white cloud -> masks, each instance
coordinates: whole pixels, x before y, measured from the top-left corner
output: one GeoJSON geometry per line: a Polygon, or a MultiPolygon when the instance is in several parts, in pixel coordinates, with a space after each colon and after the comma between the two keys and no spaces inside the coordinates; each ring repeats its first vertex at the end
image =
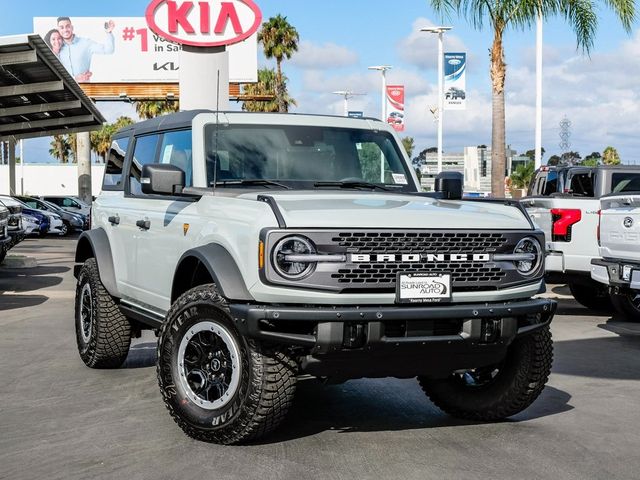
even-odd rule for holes
{"type": "Polygon", "coordinates": [[[300,42],[299,50],[292,57],[290,61],[291,65],[305,69],[319,69],[343,67],[355,64],[358,60],[357,54],[345,47],[331,43],[326,43],[319,45],[312,42],[304,40],[300,42]]]}
{"type": "MultiPolygon", "coordinates": [[[[420,29],[423,28],[437,26],[432,21],[426,18],[418,18],[413,23],[409,35],[399,42],[397,49],[400,58],[412,65],[416,66],[423,69],[437,69],[438,45],[438,35],[426,32],[421,32],[420,29]]],[[[469,50],[461,39],[453,33],[448,32],[443,35],[443,41],[444,51],[449,52],[466,52],[469,50]]],[[[473,65],[473,56],[469,54],[469,66],[473,65]]]]}

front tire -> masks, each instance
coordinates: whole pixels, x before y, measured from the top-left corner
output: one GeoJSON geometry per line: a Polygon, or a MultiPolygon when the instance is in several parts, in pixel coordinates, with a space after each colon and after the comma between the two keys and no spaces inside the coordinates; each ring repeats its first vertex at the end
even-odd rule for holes
{"type": "Polygon", "coordinates": [[[131,340],[131,326],[128,320],[121,312],[119,308],[100,280],[98,268],[95,258],[90,258],[85,262],[80,271],[76,288],[75,309],[75,317],[76,337],[79,354],[85,364],[91,368],[118,368],[123,364],[127,357],[131,340]]]}
{"type": "Polygon", "coordinates": [[[543,390],[551,370],[553,351],[550,329],[546,327],[524,337],[516,339],[509,348],[506,358],[499,365],[467,371],[463,374],[455,373],[445,379],[431,379],[424,377],[418,377],[421,387],[434,404],[449,415],[460,418],[479,421],[496,421],[515,415],[531,405],[543,390]]]}
{"type": "Polygon", "coordinates": [[[222,444],[232,444],[259,438],[274,430],[284,418],[290,406],[295,389],[297,365],[285,351],[242,336],[234,326],[225,300],[212,284],[194,287],[179,297],[171,308],[163,325],[158,343],[157,377],[164,401],[171,416],[187,435],[198,440],[222,444]]]}
{"type": "Polygon", "coordinates": [[[577,283],[572,283],[568,284],[571,293],[576,301],[587,308],[597,311],[608,311],[612,309],[612,303],[606,286],[605,286],[594,281],[589,284],[577,283]]]}
{"type": "Polygon", "coordinates": [[[611,300],[615,308],[629,321],[636,322],[640,322],[640,292],[631,290],[630,291],[611,295],[611,300]]]}

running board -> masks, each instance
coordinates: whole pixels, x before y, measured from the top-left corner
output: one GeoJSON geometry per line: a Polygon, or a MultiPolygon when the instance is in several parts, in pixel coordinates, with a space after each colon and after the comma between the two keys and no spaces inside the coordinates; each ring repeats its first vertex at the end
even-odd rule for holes
{"type": "Polygon", "coordinates": [[[132,305],[121,303],[119,305],[120,310],[125,316],[141,323],[153,329],[157,329],[161,327],[164,321],[164,317],[142,309],[132,305]]]}

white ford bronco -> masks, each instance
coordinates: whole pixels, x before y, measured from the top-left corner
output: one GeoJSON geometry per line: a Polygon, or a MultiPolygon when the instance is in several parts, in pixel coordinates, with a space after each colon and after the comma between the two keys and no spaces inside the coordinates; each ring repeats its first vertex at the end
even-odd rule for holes
{"type": "Polygon", "coordinates": [[[607,286],[610,291],[612,301],[617,310],[629,320],[640,322],[640,191],[634,193],[614,194],[603,197],[600,201],[601,205],[599,213],[598,239],[600,258],[596,258],[591,261],[591,275],[594,280],[607,286]]]}
{"type": "Polygon", "coordinates": [[[543,390],[551,368],[552,345],[549,327],[556,305],[552,300],[531,298],[544,289],[544,237],[517,202],[462,200],[461,178],[445,174],[438,178],[436,195],[423,193],[394,129],[379,120],[307,115],[257,114],[234,112],[186,111],[145,121],[119,131],[114,137],[105,172],[103,190],[92,207],[92,229],[83,233],[77,245],[75,320],[78,349],[82,360],[93,369],[119,367],[127,357],[131,337],[144,328],[158,331],[157,375],[163,399],[172,417],[187,434],[197,439],[226,444],[252,440],[276,428],[292,401],[297,375],[306,374],[333,382],[363,377],[416,377],[427,396],[443,410],[457,417],[487,421],[512,416],[529,406],[543,390]]]}

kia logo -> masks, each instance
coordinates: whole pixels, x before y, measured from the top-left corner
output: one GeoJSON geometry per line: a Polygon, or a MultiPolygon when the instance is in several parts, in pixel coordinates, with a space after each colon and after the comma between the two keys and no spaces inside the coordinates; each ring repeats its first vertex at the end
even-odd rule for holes
{"type": "Polygon", "coordinates": [[[149,28],[158,35],[168,40],[181,44],[204,47],[223,46],[241,42],[257,32],[262,22],[262,13],[256,4],[251,0],[221,0],[195,1],[153,0],[147,7],[145,16],[149,28]]]}
{"type": "Polygon", "coordinates": [[[632,227],[634,222],[632,218],[630,217],[625,217],[623,221],[623,223],[624,227],[629,228],[631,228],[632,227]]]}

